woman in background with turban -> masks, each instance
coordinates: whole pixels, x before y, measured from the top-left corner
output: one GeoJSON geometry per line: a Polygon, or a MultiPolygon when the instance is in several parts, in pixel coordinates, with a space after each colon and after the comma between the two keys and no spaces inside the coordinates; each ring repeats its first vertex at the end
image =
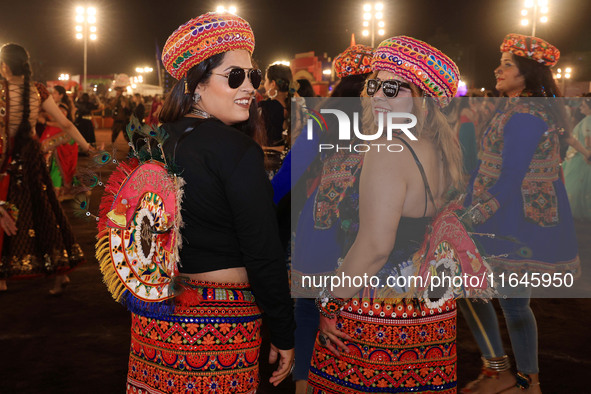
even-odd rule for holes
{"type": "MultiPolygon", "coordinates": [[[[550,68],[557,63],[560,53],[556,47],[537,37],[509,34],[502,43],[500,65],[495,69],[496,89],[508,97],[492,119],[482,138],[479,165],[469,185],[465,206],[471,206],[476,233],[495,234],[493,238],[483,237],[479,240],[486,254],[495,257],[487,259],[496,273],[527,275],[534,273],[557,272],[577,274],[579,270],[578,250],[573,221],[564,184],[560,178],[560,138],[568,136],[564,105],[558,100],[540,99],[560,96],[550,68]]],[[[512,287],[499,288],[499,301],[506,321],[518,372],[516,376],[511,375],[509,359],[504,349],[493,304],[463,300],[459,305],[478,343],[484,364],[480,377],[463,389],[463,393],[541,393],[539,382],[537,327],[535,317],[530,307],[531,287],[523,286],[512,287]]]]}

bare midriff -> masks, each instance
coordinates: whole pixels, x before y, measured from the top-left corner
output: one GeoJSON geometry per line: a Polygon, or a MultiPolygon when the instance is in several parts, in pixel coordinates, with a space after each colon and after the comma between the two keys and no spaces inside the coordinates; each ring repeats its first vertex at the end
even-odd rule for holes
{"type": "Polygon", "coordinates": [[[249,283],[247,272],[244,267],[238,267],[236,268],[230,268],[207,272],[190,274],[186,273],[181,273],[181,275],[188,278],[193,280],[213,282],[222,283],[249,283]]]}

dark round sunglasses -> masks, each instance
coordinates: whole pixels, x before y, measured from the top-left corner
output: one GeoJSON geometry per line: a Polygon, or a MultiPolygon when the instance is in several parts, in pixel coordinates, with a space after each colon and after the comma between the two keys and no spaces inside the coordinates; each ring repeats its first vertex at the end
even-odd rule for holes
{"type": "Polygon", "coordinates": [[[383,92],[386,97],[392,98],[397,96],[401,87],[405,88],[410,89],[410,85],[401,81],[393,79],[389,80],[371,79],[367,80],[366,91],[369,97],[373,97],[379,90],[381,86],[383,92]]]}
{"type": "MultiPolygon", "coordinates": [[[[212,74],[222,76],[228,78],[228,84],[230,88],[235,89],[239,88],[243,83],[246,77],[247,73],[246,69],[238,68],[234,68],[227,74],[212,73],[212,74]]],[[[262,80],[262,73],[260,69],[253,69],[248,70],[248,77],[252,84],[254,89],[258,89],[262,80]]]]}

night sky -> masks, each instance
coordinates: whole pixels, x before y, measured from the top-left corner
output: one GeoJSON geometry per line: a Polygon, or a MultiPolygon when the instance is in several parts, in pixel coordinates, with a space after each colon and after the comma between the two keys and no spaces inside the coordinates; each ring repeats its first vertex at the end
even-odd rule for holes
{"type": "MultiPolygon", "coordinates": [[[[519,25],[522,0],[385,0],[386,36],[407,35],[429,42],[448,54],[458,65],[464,78],[471,85],[493,87],[493,70],[498,63],[499,55],[498,48],[505,34],[510,32],[527,33],[532,31],[519,25]]],[[[361,35],[362,0],[300,0],[294,1],[274,0],[236,0],[225,4],[238,6],[238,14],[250,22],[256,37],[255,59],[261,68],[280,58],[292,58],[295,53],[310,51],[334,57],[349,45],[351,33],[355,33],[358,43],[370,44],[361,35]]],[[[163,0],[97,0],[87,3],[97,8],[98,30],[99,39],[89,45],[89,74],[134,73],[135,67],[145,65],[155,67],[155,45],[162,46],[171,32],[191,18],[214,9],[221,2],[210,0],[195,1],[163,0]]],[[[60,73],[81,74],[83,62],[83,44],[74,38],[74,22],[75,6],[85,3],[68,0],[1,0],[0,5],[0,43],[15,42],[25,46],[31,54],[36,78],[40,80],[56,79],[60,73]]],[[[550,0],[550,23],[538,26],[537,35],[558,46],[564,57],[575,67],[574,79],[591,79],[590,72],[577,63],[574,54],[591,50],[591,0],[550,0]]],[[[149,82],[157,82],[155,76],[149,82]]]]}

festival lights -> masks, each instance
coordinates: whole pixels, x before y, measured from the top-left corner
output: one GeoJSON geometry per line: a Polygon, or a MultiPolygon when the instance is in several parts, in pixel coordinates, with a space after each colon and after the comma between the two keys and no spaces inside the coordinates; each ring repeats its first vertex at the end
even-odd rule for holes
{"type": "Polygon", "coordinates": [[[376,23],[378,28],[376,33],[380,36],[385,35],[385,26],[383,10],[384,10],[384,4],[380,2],[376,3],[367,3],[363,5],[363,20],[362,25],[364,29],[362,30],[362,34],[365,38],[371,35],[371,46],[373,47],[375,45],[376,23]],[[375,10],[375,13],[371,12],[375,10]]]}
{"type": "Polygon", "coordinates": [[[535,37],[536,31],[537,22],[543,23],[547,23],[549,19],[548,17],[549,9],[548,4],[548,0],[525,0],[524,5],[525,8],[521,10],[521,16],[523,17],[520,22],[521,26],[528,26],[531,20],[532,26],[532,31],[531,35],[535,37]]]}
{"type": "MultiPolygon", "coordinates": [[[[564,71],[564,79],[570,79],[572,74],[572,68],[570,67],[566,67],[564,71]]],[[[558,68],[556,74],[553,76],[557,79],[562,79],[563,77],[563,72],[561,68],[558,68]]]]}
{"type": "Polygon", "coordinates": [[[136,67],[135,70],[136,72],[141,74],[144,73],[149,73],[153,71],[153,68],[149,67],[145,66],[147,67],[136,67]]]}
{"type": "Polygon", "coordinates": [[[288,66],[290,66],[290,62],[286,60],[278,60],[274,62],[270,65],[275,65],[279,64],[282,65],[290,67],[288,66]]]}
{"type": "Polygon", "coordinates": [[[564,71],[561,67],[556,69],[556,74],[554,74],[554,78],[560,82],[560,89],[564,95],[566,88],[566,84],[568,80],[572,78],[573,69],[569,66],[564,69],[564,71]]]}
{"type": "Polygon", "coordinates": [[[227,12],[233,14],[237,15],[237,7],[233,5],[232,5],[227,8],[223,5],[218,5],[216,8],[216,12],[221,13],[227,12]]]}

